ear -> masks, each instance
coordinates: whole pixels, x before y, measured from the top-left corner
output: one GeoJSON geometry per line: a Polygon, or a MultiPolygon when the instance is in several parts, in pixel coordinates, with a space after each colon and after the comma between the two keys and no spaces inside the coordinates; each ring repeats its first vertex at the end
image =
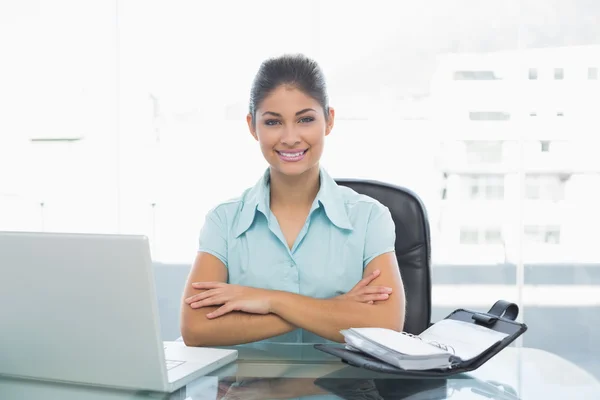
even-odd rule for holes
{"type": "Polygon", "coordinates": [[[251,134],[257,142],[258,140],[258,138],[256,132],[255,125],[253,122],[252,114],[248,113],[246,118],[249,130],[251,134]]]}
{"type": "Polygon", "coordinates": [[[334,126],[335,115],[335,111],[334,108],[330,107],[329,108],[328,113],[328,117],[325,135],[329,135],[334,126]]]}

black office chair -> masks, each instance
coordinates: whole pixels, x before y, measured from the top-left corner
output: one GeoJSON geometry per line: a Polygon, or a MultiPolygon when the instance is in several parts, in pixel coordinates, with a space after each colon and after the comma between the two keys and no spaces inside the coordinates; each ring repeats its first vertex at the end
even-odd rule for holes
{"type": "Polygon", "coordinates": [[[348,187],[359,193],[374,198],[387,207],[390,211],[395,224],[396,232],[395,250],[406,293],[406,311],[404,331],[417,335],[429,327],[431,318],[431,257],[429,224],[425,208],[419,197],[411,191],[405,188],[371,180],[343,179],[335,179],[339,185],[348,187]]]}

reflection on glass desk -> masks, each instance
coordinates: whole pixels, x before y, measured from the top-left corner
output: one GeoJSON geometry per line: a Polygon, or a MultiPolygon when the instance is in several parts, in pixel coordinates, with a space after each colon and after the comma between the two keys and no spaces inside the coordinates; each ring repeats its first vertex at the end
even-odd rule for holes
{"type": "Polygon", "coordinates": [[[22,399],[107,400],[141,399],[196,400],[237,399],[396,399],[419,400],[456,399],[588,399],[600,400],[600,382],[590,374],[577,366],[553,354],[537,349],[509,347],[475,371],[445,379],[409,379],[369,371],[349,366],[307,344],[262,344],[238,346],[239,360],[207,376],[200,378],[177,392],[170,394],[135,392],[5,378],[0,378],[0,400],[22,399]]]}

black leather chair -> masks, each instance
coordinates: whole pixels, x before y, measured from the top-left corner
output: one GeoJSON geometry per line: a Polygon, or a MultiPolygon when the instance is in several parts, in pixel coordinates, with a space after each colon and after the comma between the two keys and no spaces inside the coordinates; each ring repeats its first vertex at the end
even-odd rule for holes
{"type": "Polygon", "coordinates": [[[406,297],[406,313],[404,331],[414,334],[418,334],[425,330],[430,324],[431,316],[431,256],[429,224],[425,207],[419,197],[414,193],[406,188],[371,180],[343,179],[335,179],[339,185],[348,187],[359,193],[376,199],[390,210],[396,229],[396,238],[395,249],[401,275],[405,287],[406,297]]]}

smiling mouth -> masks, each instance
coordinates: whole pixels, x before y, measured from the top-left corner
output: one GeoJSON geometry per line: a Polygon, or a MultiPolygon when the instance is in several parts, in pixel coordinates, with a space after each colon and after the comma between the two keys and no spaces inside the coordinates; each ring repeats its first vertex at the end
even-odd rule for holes
{"type": "Polygon", "coordinates": [[[309,149],[304,149],[306,150],[284,151],[276,151],[280,159],[281,160],[285,162],[297,162],[302,160],[309,149]]]}
{"type": "Polygon", "coordinates": [[[297,151],[276,151],[279,155],[288,158],[294,158],[302,156],[309,150],[307,149],[303,150],[297,151]]]}

